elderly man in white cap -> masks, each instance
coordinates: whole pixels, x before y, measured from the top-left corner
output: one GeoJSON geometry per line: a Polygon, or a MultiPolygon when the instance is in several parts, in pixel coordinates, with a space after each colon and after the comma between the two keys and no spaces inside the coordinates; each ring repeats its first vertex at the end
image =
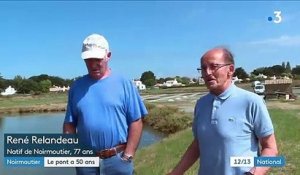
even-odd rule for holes
{"type": "Polygon", "coordinates": [[[127,79],[122,76],[115,73],[109,68],[108,63],[111,57],[107,40],[103,36],[96,34],[92,34],[83,41],[82,54],[84,60],[88,71],[88,74],[76,80],[73,84],[69,92],[68,103],[63,127],[64,133],[77,133],[80,140],[87,146],[95,150],[100,159],[100,163],[99,167],[77,167],[76,170],[77,175],[129,175],[133,174],[133,164],[132,160],[139,143],[143,127],[142,120],[148,113],[136,87],[133,84],[131,80],[127,79]]]}

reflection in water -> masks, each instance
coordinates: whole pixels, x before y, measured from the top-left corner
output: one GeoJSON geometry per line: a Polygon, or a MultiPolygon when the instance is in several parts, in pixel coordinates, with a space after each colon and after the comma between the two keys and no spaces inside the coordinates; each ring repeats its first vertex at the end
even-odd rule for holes
{"type": "Polygon", "coordinates": [[[4,118],[3,115],[2,117],[0,113],[0,128],[3,128],[3,122],[4,118]]]}
{"type": "MultiPolygon", "coordinates": [[[[0,171],[0,175],[45,175],[62,174],[67,175],[71,175],[75,174],[74,168],[37,168],[35,167],[31,168],[11,167],[2,167],[4,158],[4,147],[3,143],[4,139],[3,137],[5,133],[62,133],[62,125],[64,117],[64,113],[44,113],[40,114],[29,114],[10,116],[4,116],[0,117],[0,164],[1,166],[0,171]]],[[[139,148],[147,146],[160,140],[165,136],[157,132],[156,132],[149,127],[145,126],[143,132],[141,142],[139,148]]]]}

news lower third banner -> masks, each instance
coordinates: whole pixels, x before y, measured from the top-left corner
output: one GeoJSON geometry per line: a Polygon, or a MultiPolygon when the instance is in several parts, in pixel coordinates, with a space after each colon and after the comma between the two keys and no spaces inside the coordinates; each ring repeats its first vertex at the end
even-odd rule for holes
{"type": "Polygon", "coordinates": [[[281,167],[285,166],[286,162],[284,157],[282,156],[277,156],[273,157],[269,156],[270,157],[265,156],[262,156],[258,157],[230,157],[230,166],[233,167],[281,167]]]}
{"type": "Polygon", "coordinates": [[[75,134],[4,134],[4,162],[5,166],[18,167],[99,167],[99,157],[96,156],[95,151],[83,145],[75,134]]]}

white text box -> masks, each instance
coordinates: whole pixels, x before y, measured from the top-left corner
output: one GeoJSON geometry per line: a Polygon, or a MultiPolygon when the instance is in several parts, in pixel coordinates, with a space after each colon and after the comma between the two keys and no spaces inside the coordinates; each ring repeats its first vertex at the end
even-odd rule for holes
{"type": "Polygon", "coordinates": [[[99,167],[99,157],[44,157],[44,167],[99,167]]]}

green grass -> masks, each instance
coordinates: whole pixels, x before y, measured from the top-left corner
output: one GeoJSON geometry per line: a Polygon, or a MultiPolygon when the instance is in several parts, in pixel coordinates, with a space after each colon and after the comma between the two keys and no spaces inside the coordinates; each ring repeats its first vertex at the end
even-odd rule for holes
{"type": "MultiPolygon", "coordinates": [[[[156,175],[165,174],[171,170],[178,162],[188,146],[192,140],[192,134],[191,129],[186,129],[186,130],[176,133],[167,138],[164,139],[160,142],[143,149],[138,150],[137,154],[135,158],[135,166],[137,175],[156,175]]],[[[284,156],[286,160],[286,166],[281,168],[274,168],[270,171],[269,175],[300,175],[300,135],[299,137],[300,127],[299,123],[300,121],[300,110],[289,110],[271,109],[270,112],[273,121],[279,152],[279,154],[284,156]]],[[[189,175],[193,175],[197,173],[198,166],[198,162],[185,174],[189,175]]]]}
{"type": "Polygon", "coordinates": [[[37,95],[20,95],[14,96],[0,97],[0,107],[5,108],[14,108],[25,107],[29,107],[37,105],[46,105],[55,104],[66,103],[67,101],[67,94],[65,93],[47,93],[49,94],[37,95]]]}
{"type": "Polygon", "coordinates": [[[299,126],[300,120],[300,110],[289,110],[271,109],[270,112],[273,121],[279,152],[279,154],[284,156],[286,160],[286,166],[282,168],[274,168],[273,167],[272,172],[274,175],[281,174],[296,175],[300,174],[300,124],[299,126]]]}
{"type": "MultiPolygon", "coordinates": [[[[149,147],[139,150],[138,151],[135,160],[135,167],[137,175],[162,175],[168,173],[177,163],[180,159],[184,152],[191,142],[192,138],[192,132],[190,128],[176,133],[163,140],[158,143],[154,144],[149,147]]],[[[188,172],[187,174],[194,175],[197,171],[197,165],[195,164],[188,172]]]]}

